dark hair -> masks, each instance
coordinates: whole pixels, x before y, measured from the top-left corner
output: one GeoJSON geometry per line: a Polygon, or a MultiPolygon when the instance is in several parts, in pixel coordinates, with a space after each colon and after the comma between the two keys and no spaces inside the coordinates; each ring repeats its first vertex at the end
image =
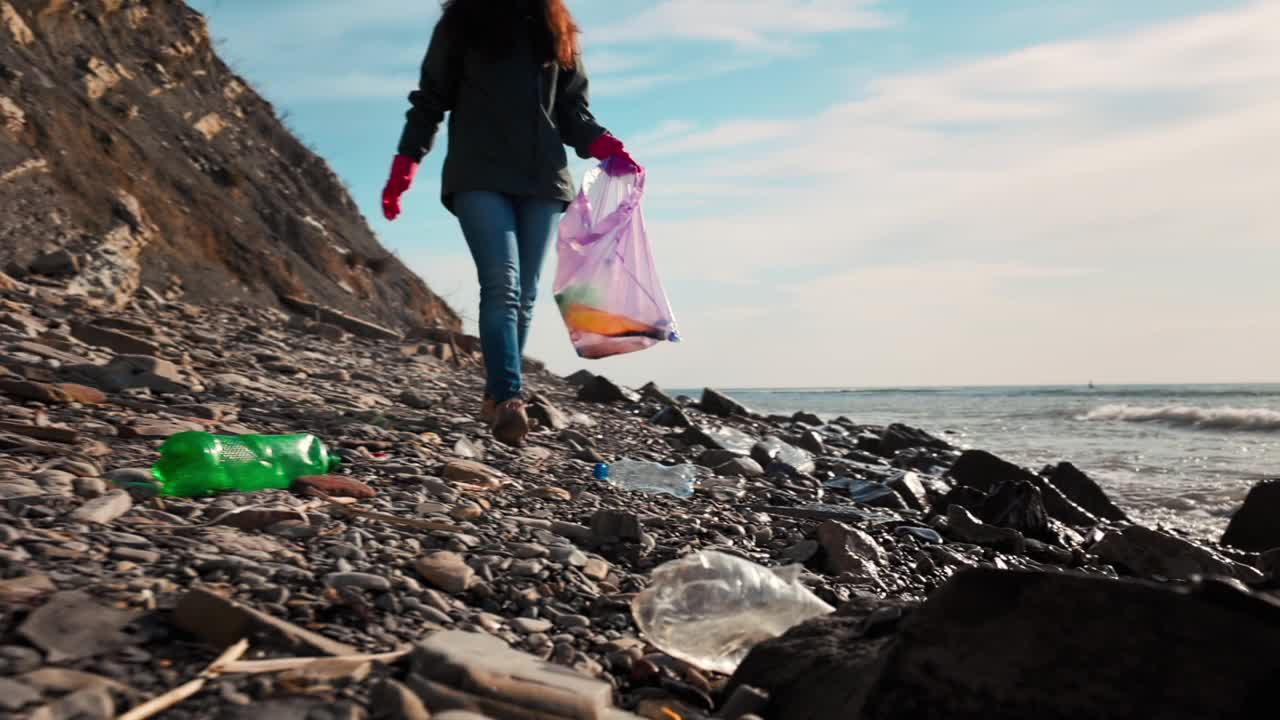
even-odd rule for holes
{"type": "Polygon", "coordinates": [[[526,10],[542,16],[543,20],[535,29],[533,39],[535,51],[547,62],[554,62],[567,70],[573,68],[580,50],[579,39],[580,30],[563,0],[444,0],[441,22],[444,29],[467,46],[476,47],[495,53],[502,53],[510,44],[518,24],[511,21],[517,11],[526,10]]]}

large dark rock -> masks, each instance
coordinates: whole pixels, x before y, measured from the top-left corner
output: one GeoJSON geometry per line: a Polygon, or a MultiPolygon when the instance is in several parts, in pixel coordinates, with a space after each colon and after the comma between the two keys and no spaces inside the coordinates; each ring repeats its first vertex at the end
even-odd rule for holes
{"type": "Polygon", "coordinates": [[[1036,476],[1028,470],[1002,459],[989,452],[981,450],[970,450],[962,453],[952,466],[949,475],[957,484],[974,488],[988,493],[1002,483],[1013,481],[1022,481],[1035,482],[1036,476]]]}
{"type": "MultiPolygon", "coordinates": [[[[769,707],[762,716],[777,720],[839,720],[856,718],[856,710],[877,677],[876,667],[885,648],[893,639],[892,624],[869,627],[868,618],[874,614],[873,610],[862,614],[836,615],[800,624],[782,636],[757,645],[740,665],[730,682],[729,690],[743,685],[761,688],[770,695],[769,707]]],[[[894,601],[884,600],[886,606],[894,601]]]]}
{"type": "Polygon", "coordinates": [[[949,450],[953,447],[947,442],[920,429],[896,423],[886,427],[880,436],[878,446],[874,451],[886,457],[891,457],[900,450],[912,448],[926,448],[940,450],[949,450]]]}
{"type": "Polygon", "coordinates": [[[820,417],[813,413],[804,411],[799,411],[794,414],[791,419],[795,422],[800,424],[818,427],[823,425],[824,421],[820,417]]]}
{"type": "Polygon", "coordinates": [[[772,700],[762,715],[777,720],[857,719],[862,720],[1080,720],[1242,718],[1268,717],[1273,710],[1274,679],[1280,676],[1280,605],[1217,582],[1175,587],[1081,575],[974,569],[959,573],[901,621],[877,624],[870,621],[887,614],[884,608],[859,617],[831,616],[810,621],[756,647],[735,673],[729,688],[744,684],[767,690],[772,700]]]}
{"type": "Polygon", "coordinates": [[[990,493],[999,485],[1009,482],[1029,482],[1040,490],[1045,508],[1050,516],[1070,526],[1087,527],[1097,524],[1098,519],[1066,498],[1058,489],[1039,476],[1026,469],[1004,460],[988,452],[979,449],[963,452],[951,468],[949,475],[956,483],[990,493]]]}
{"type": "Polygon", "coordinates": [[[1108,496],[1094,480],[1069,462],[1064,462],[1046,469],[1043,474],[1047,482],[1073,503],[1100,519],[1121,522],[1129,521],[1127,514],[1112,502],[1108,496]]]}
{"type": "Polygon", "coordinates": [[[700,404],[700,408],[708,414],[722,417],[741,416],[748,416],[752,413],[742,404],[724,394],[707,387],[703,392],[700,404]]]}
{"type": "Polygon", "coordinates": [[[1259,483],[1250,490],[1242,506],[1232,517],[1222,539],[1223,544],[1250,551],[1263,552],[1280,547],[1280,480],[1272,480],[1259,483]]]}
{"type": "Polygon", "coordinates": [[[586,385],[596,378],[596,374],[584,369],[575,372],[563,378],[567,384],[580,387],[586,385]]]}
{"type": "Polygon", "coordinates": [[[1159,577],[1169,579],[1187,579],[1197,575],[1234,577],[1245,582],[1256,582],[1263,579],[1260,571],[1232,560],[1208,548],[1169,534],[1140,526],[1131,526],[1120,531],[1109,533],[1092,547],[1091,552],[1106,562],[1141,577],[1159,577]]]}
{"type": "Polygon", "coordinates": [[[986,493],[965,485],[957,485],[941,497],[933,506],[932,511],[938,514],[945,514],[952,505],[958,506],[972,513],[981,513],[987,497],[986,493]]]}
{"type": "Polygon", "coordinates": [[[649,382],[640,388],[641,398],[669,406],[676,406],[676,401],[665,392],[654,382],[649,382]]]}
{"type": "Polygon", "coordinates": [[[952,538],[961,542],[984,546],[1013,554],[1023,554],[1026,549],[1026,540],[1022,533],[1014,529],[994,526],[982,522],[963,507],[957,504],[947,507],[947,534],[952,538]]]}
{"type": "Polygon", "coordinates": [[[692,427],[693,423],[683,409],[674,405],[669,405],[664,407],[648,420],[650,423],[659,427],[680,428],[685,428],[692,427]]]}
{"type": "Polygon", "coordinates": [[[981,516],[983,520],[997,526],[1017,530],[1027,536],[1044,540],[1049,534],[1049,518],[1044,506],[1042,493],[1034,484],[1023,481],[1005,482],[996,487],[983,503],[981,516]]]}
{"type": "Polygon", "coordinates": [[[637,402],[641,397],[634,391],[620,386],[603,376],[595,376],[581,386],[577,397],[578,401],[602,403],[627,402],[637,402]]]}
{"type": "Polygon", "coordinates": [[[1260,717],[1273,711],[1274,681],[1280,674],[1280,656],[1273,651],[1280,639],[1280,606],[1216,583],[1180,591],[1160,586],[1073,575],[972,570],[956,576],[903,624],[859,715],[849,712],[836,716],[872,719],[945,718],[952,720],[1056,720],[1142,718],[1165,720],[1260,717]]]}

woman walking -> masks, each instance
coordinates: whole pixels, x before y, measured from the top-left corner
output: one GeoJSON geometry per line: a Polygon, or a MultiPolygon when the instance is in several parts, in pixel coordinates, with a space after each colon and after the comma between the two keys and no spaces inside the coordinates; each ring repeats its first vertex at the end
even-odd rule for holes
{"type": "Polygon", "coordinates": [[[431,149],[444,114],[450,113],[442,186],[442,202],[458,219],[477,269],[480,288],[479,331],[486,368],[486,389],[481,411],[499,442],[521,445],[530,428],[522,397],[522,358],[534,307],[541,268],[559,216],[575,196],[564,145],[572,147],[581,158],[604,160],[606,172],[615,175],[641,172],[620,142],[600,126],[588,109],[588,79],[581,60],[578,29],[563,0],[446,0],[424,60],[419,88],[408,96],[411,106],[383,197],[383,212],[389,221],[400,215],[402,194],[409,189],[421,160],[431,149]]]}

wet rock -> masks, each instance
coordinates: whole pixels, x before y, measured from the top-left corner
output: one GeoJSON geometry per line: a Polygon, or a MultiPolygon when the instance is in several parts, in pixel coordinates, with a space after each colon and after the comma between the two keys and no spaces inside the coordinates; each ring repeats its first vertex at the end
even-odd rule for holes
{"type": "Polygon", "coordinates": [[[879,438],[878,447],[873,451],[885,457],[892,457],[901,450],[916,448],[924,448],[940,450],[949,450],[953,447],[948,443],[920,429],[897,423],[888,426],[884,429],[879,438]]]}
{"type": "Polygon", "coordinates": [[[1196,575],[1233,577],[1246,582],[1256,582],[1263,579],[1259,571],[1232,561],[1207,548],[1169,534],[1140,526],[1130,526],[1120,531],[1108,533],[1089,550],[1104,561],[1122,568],[1139,577],[1161,577],[1171,579],[1188,579],[1196,575]]]}
{"type": "Polygon", "coordinates": [[[1110,521],[1125,522],[1129,521],[1127,514],[1112,502],[1105,492],[1093,479],[1068,462],[1062,462],[1056,466],[1048,468],[1042,473],[1047,481],[1064,495],[1068,499],[1095,517],[1110,521]]]}
{"type": "Polygon", "coordinates": [[[445,592],[455,594],[466,592],[477,580],[475,572],[459,554],[442,550],[415,560],[414,568],[427,582],[445,592]]]}
{"type": "Polygon", "coordinates": [[[577,396],[578,401],[597,403],[638,402],[640,398],[639,394],[634,391],[620,386],[602,376],[594,376],[582,386],[577,396]]]}
{"type": "Polygon", "coordinates": [[[961,454],[949,472],[950,477],[959,485],[971,487],[989,494],[999,485],[1009,482],[1029,482],[1040,490],[1044,506],[1049,516],[1069,525],[1080,527],[1087,527],[1098,523],[1096,518],[1068,499],[1059,490],[1044,479],[1027,470],[985,451],[971,450],[961,454]]]}
{"type": "Polygon", "coordinates": [[[1036,486],[1028,482],[1012,481],[999,484],[983,502],[981,518],[990,524],[1019,531],[1022,535],[1043,539],[1048,535],[1049,520],[1040,491],[1036,486]]]}
{"type": "Polygon", "coordinates": [[[744,416],[750,416],[751,412],[743,405],[724,394],[707,387],[703,392],[699,406],[705,413],[721,417],[744,416]]]}
{"type": "Polygon", "coordinates": [[[1240,508],[1233,514],[1226,530],[1222,537],[1222,544],[1250,551],[1263,552],[1280,547],[1280,479],[1257,483],[1249,492],[1240,508]]]}
{"type": "Polygon", "coordinates": [[[122,631],[134,618],[136,614],[103,605],[90,595],[81,591],[64,591],[51,596],[45,604],[30,614],[18,629],[18,633],[46,652],[48,662],[58,662],[98,656],[118,649],[128,641],[122,631]]]}
{"type": "Polygon", "coordinates": [[[70,519],[78,522],[87,523],[108,524],[128,512],[132,508],[133,502],[128,492],[124,490],[113,490],[105,495],[89,500],[70,514],[70,519]]]}
{"type": "MultiPolygon", "coordinates": [[[[845,705],[837,716],[872,719],[943,716],[960,720],[986,720],[1155,717],[1176,720],[1196,718],[1243,718],[1256,716],[1259,699],[1269,696],[1280,662],[1270,649],[1280,640],[1280,611],[1275,604],[1219,584],[1208,584],[1186,591],[1145,584],[1066,574],[973,570],[958,574],[901,625],[895,642],[887,649],[878,679],[861,706],[845,705]],[[1134,662],[1140,658],[1188,657],[1197,657],[1197,663],[1134,662]],[[1117,638],[1123,638],[1124,651],[1117,651],[1117,638]]],[[[835,663],[826,678],[849,677],[848,668],[835,663]]],[[[785,710],[775,716],[783,720],[797,716],[785,710]]],[[[813,697],[813,705],[824,706],[824,697],[813,697]]]]}
{"type": "Polygon", "coordinates": [[[1017,530],[985,524],[960,505],[950,505],[947,511],[947,531],[950,536],[961,542],[985,546],[1014,554],[1022,554],[1026,548],[1025,537],[1017,530]]]}

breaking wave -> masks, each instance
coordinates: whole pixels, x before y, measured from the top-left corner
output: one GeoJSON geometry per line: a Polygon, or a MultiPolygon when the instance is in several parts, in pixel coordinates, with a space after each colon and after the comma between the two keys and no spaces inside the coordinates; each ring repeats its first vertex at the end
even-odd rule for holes
{"type": "Polygon", "coordinates": [[[1280,411],[1261,408],[1242,408],[1228,407],[1206,408],[1187,405],[1139,406],[1124,404],[1108,404],[1092,410],[1077,418],[1086,421],[1114,421],[1161,424],[1185,429],[1225,431],[1280,432],[1280,411]]]}

